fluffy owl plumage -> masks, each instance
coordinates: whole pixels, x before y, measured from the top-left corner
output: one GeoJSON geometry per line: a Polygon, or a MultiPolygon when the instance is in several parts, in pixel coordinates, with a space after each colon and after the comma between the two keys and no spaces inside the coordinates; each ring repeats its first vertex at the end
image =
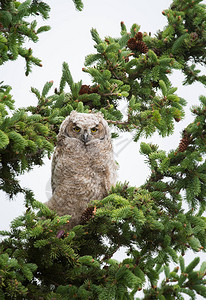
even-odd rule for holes
{"type": "Polygon", "coordinates": [[[81,216],[91,200],[99,200],[105,197],[108,193],[112,185],[114,185],[116,180],[116,164],[114,159],[110,133],[108,124],[101,113],[93,113],[89,114],[72,111],[70,115],[62,122],[57,139],[57,145],[54,152],[52,163],[52,197],[47,203],[49,208],[56,211],[60,215],[68,214],[72,216],[70,223],[70,228],[80,223],[81,216]]]}

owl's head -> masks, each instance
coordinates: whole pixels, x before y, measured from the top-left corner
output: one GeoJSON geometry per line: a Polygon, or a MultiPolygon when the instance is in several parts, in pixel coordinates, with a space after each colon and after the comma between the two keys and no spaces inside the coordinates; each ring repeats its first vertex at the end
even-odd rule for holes
{"type": "Polygon", "coordinates": [[[110,137],[109,131],[109,127],[106,121],[101,113],[89,113],[91,114],[83,113],[79,113],[75,111],[72,111],[70,115],[65,119],[61,125],[60,130],[58,137],[58,139],[63,137],[62,136],[80,140],[82,143],[86,145],[93,141],[99,140],[103,140],[106,138],[110,137]]]}

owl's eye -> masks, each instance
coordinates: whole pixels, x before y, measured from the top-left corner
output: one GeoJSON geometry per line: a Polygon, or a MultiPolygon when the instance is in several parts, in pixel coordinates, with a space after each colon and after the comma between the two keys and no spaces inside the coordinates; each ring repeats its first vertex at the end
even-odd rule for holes
{"type": "Polygon", "coordinates": [[[72,129],[76,132],[80,132],[80,128],[77,126],[76,126],[72,129]]]}
{"type": "Polygon", "coordinates": [[[91,128],[91,132],[93,133],[97,132],[98,129],[95,127],[93,128],[91,128]]]}

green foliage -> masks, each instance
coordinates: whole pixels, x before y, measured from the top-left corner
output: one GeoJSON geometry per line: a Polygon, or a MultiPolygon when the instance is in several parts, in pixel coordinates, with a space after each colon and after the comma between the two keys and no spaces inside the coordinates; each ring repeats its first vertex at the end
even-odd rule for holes
{"type": "MultiPolygon", "coordinates": [[[[0,188],[12,197],[18,193],[23,193],[25,198],[25,213],[13,220],[9,231],[1,231],[2,240],[0,244],[0,299],[7,299],[137,299],[138,293],[144,288],[143,300],[156,299],[184,299],[184,294],[194,300],[197,294],[206,297],[205,279],[206,263],[199,265],[200,261],[197,256],[186,266],[183,256],[189,249],[195,253],[206,249],[206,219],[203,215],[206,205],[206,164],[205,160],[206,148],[206,96],[200,96],[200,105],[191,108],[195,120],[184,129],[179,146],[168,153],[159,149],[157,145],[141,143],[140,151],[145,157],[151,171],[150,176],[140,188],[132,187],[125,183],[117,183],[106,198],[90,203],[93,213],[83,224],[68,230],[69,216],[58,216],[45,205],[35,200],[32,192],[20,186],[18,176],[38,165],[42,165],[45,155],[50,157],[56,142],[56,138],[61,122],[74,110],[86,113],[94,111],[101,111],[107,121],[121,131],[133,131],[135,142],[143,135],[150,136],[157,131],[163,137],[172,133],[174,129],[174,122],[179,122],[184,116],[184,106],[187,102],[176,94],[177,90],[170,82],[170,74],[177,69],[181,70],[185,76],[184,84],[191,84],[196,80],[205,85],[206,79],[197,68],[197,63],[205,64],[205,7],[201,0],[174,0],[168,10],[162,11],[168,21],[167,25],[153,37],[149,34],[140,32],[140,25],[134,24],[129,31],[121,21],[121,36],[117,38],[107,37],[103,40],[95,29],[91,30],[96,52],[87,56],[83,70],[91,76],[92,85],[84,85],[81,80],[75,84],[67,62],[63,63],[59,88],[52,92],[53,82],[47,82],[40,91],[33,87],[31,91],[37,97],[37,105],[16,110],[9,86],[0,83],[0,188]],[[128,257],[119,262],[112,257],[123,247],[128,257]],[[122,100],[127,100],[127,115],[125,120],[120,109],[122,100]],[[185,201],[190,205],[188,209],[183,208],[185,201]],[[67,84],[70,92],[64,92],[67,84]],[[171,269],[170,263],[176,266],[171,269]]],[[[40,14],[44,18],[48,18],[49,6],[41,1],[8,1],[0,1],[0,64],[15,59],[20,55],[26,59],[26,75],[30,72],[32,64],[40,65],[40,61],[32,55],[32,49],[23,49],[24,38],[27,37],[34,42],[38,41],[38,34],[47,30],[47,26],[37,28],[36,20],[27,22],[26,18],[40,14]]],[[[82,1],[73,0],[77,9],[81,10],[83,6],[82,1]]]]}
{"type": "Polygon", "coordinates": [[[81,0],[72,0],[74,3],[77,10],[81,11],[82,10],[84,5],[83,4],[81,0]]]}
{"type": "Polygon", "coordinates": [[[2,284],[1,282],[1,284],[2,288],[4,285],[5,289],[0,288],[1,296],[2,294],[5,300],[5,296],[15,297],[17,295],[25,296],[27,293],[27,289],[26,287],[22,285],[21,281],[26,280],[32,280],[33,276],[33,272],[38,268],[35,264],[24,263],[24,262],[20,260],[19,262],[16,258],[10,258],[8,254],[7,253],[3,253],[0,258],[0,262],[1,272],[0,270],[2,284]]]}
{"type": "MultiPolygon", "coordinates": [[[[90,204],[96,207],[95,215],[84,225],[79,225],[68,231],[66,226],[71,216],[59,217],[42,203],[36,201],[29,190],[25,194],[26,211],[24,215],[13,220],[10,231],[1,232],[4,238],[1,244],[0,264],[2,265],[2,279],[0,287],[6,297],[9,288],[11,295],[23,295],[29,298],[33,294],[46,298],[51,294],[58,299],[65,298],[90,299],[114,299],[124,297],[134,299],[134,295],[140,291],[148,278],[151,284],[151,288],[145,290],[145,300],[150,295],[163,295],[167,300],[169,296],[177,297],[183,293],[204,295],[204,289],[205,263],[202,263],[199,271],[195,271],[200,259],[196,258],[186,267],[182,257],[179,258],[182,273],[178,275],[178,266],[171,272],[167,264],[171,261],[178,263],[177,252],[187,250],[188,236],[191,236],[191,229],[201,225],[201,230],[204,236],[206,227],[205,219],[197,215],[185,214],[179,204],[179,212],[174,213],[172,204],[165,212],[147,190],[130,187],[126,184],[119,183],[112,189],[112,193],[100,201],[94,201],[90,204]],[[120,263],[112,258],[113,254],[122,247],[124,247],[129,256],[120,263]],[[157,288],[157,282],[163,269],[167,278],[157,288]],[[103,242],[106,237],[107,243],[103,242]]],[[[193,236],[199,239],[198,233],[194,231],[193,236]]]]}
{"type": "Polygon", "coordinates": [[[39,105],[31,115],[29,112],[29,108],[14,110],[12,96],[9,94],[10,90],[8,87],[1,87],[2,92],[0,108],[0,136],[2,137],[0,141],[0,173],[1,179],[0,188],[10,194],[11,197],[19,192],[22,192],[22,188],[19,185],[16,176],[30,170],[35,165],[42,165],[45,153],[49,158],[53,150],[57,129],[56,124],[60,124],[63,119],[62,115],[56,114],[50,114],[48,110],[48,116],[44,115],[42,111],[46,108],[45,104],[49,101],[46,96],[53,83],[49,82],[44,85],[41,95],[36,89],[31,89],[35,94],[39,96],[39,105]],[[10,116],[8,108],[12,111],[13,115],[10,116]]]}
{"type": "MultiPolygon", "coordinates": [[[[206,166],[204,157],[206,153],[205,143],[206,139],[206,130],[205,123],[206,117],[205,104],[201,103],[200,105],[192,109],[192,110],[196,117],[192,123],[188,125],[184,132],[178,148],[175,152],[174,150],[167,154],[163,151],[159,150],[157,146],[144,143],[141,144],[141,151],[146,157],[151,170],[151,175],[144,187],[150,190],[157,199],[162,197],[165,192],[170,193],[171,198],[177,197],[177,199],[182,191],[186,191],[186,199],[191,207],[196,208],[199,204],[204,210],[206,205],[205,198],[205,179],[206,166]]],[[[200,97],[201,102],[205,102],[205,97],[200,97]]],[[[165,200],[166,196],[164,196],[165,200]]]]}
{"type": "MultiPolygon", "coordinates": [[[[17,218],[11,223],[11,232],[0,232],[5,237],[1,244],[0,251],[1,278],[0,289],[5,296],[15,297],[21,295],[30,297],[35,290],[38,289],[38,284],[36,274],[43,271],[36,267],[41,265],[50,273],[49,269],[54,266],[56,261],[62,259],[67,261],[72,265],[74,261],[76,261],[77,256],[71,246],[75,234],[71,232],[62,239],[64,232],[61,227],[69,222],[69,216],[58,217],[47,208],[46,206],[39,202],[35,201],[31,192],[27,191],[25,194],[25,198],[27,210],[24,215],[17,218]],[[33,282],[28,285],[28,281],[33,282]]],[[[41,295],[41,290],[39,296],[44,294],[43,289],[44,284],[42,280],[42,293],[41,295]]],[[[52,279],[53,274],[50,274],[52,279]]]]}
{"type": "Polygon", "coordinates": [[[29,0],[21,2],[14,1],[8,0],[10,1],[0,1],[0,65],[4,63],[9,60],[16,60],[20,54],[26,61],[26,70],[25,74],[27,75],[30,73],[32,64],[39,66],[42,66],[40,60],[33,56],[31,48],[27,49],[23,48],[25,38],[27,38],[34,42],[37,42],[39,33],[44,32],[50,30],[50,26],[43,26],[37,29],[37,24],[36,20],[29,22],[25,19],[29,17],[36,14],[40,15],[44,18],[47,19],[49,16],[50,7],[44,2],[33,1],[29,0]]]}
{"type": "MultiPolygon", "coordinates": [[[[28,21],[28,17],[39,15],[44,19],[49,19],[50,6],[46,2],[40,1],[34,1],[30,0],[22,1],[6,0],[1,0],[0,3],[0,65],[1,65],[10,60],[12,61],[17,59],[19,55],[25,59],[26,65],[26,71],[25,73],[27,77],[31,71],[32,65],[42,66],[41,60],[33,56],[33,52],[31,48],[27,49],[24,48],[23,45],[26,38],[36,43],[39,39],[39,34],[46,31],[50,30],[50,27],[45,25],[37,28],[37,21],[28,21]]],[[[83,8],[83,4],[81,0],[73,0],[74,3],[77,10],[81,11],[83,8]]]]}
{"type": "MultiPolygon", "coordinates": [[[[165,279],[163,279],[159,287],[155,285],[149,290],[144,291],[145,295],[145,299],[184,299],[184,294],[189,295],[192,300],[196,298],[194,291],[201,295],[205,298],[205,292],[206,290],[204,284],[205,284],[204,275],[201,271],[204,265],[204,262],[198,271],[193,271],[193,267],[197,266],[199,263],[199,258],[195,258],[191,263],[186,269],[183,273],[181,269],[181,274],[179,274],[179,267],[175,267],[171,272],[170,269],[167,265],[159,268],[158,273],[158,277],[164,269],[165,277],[165,279]],[[191,269],[192,264],[193,266],[191,269]]],[[[181,255],[178,259],[184,263],[184,259],[181,255]]]]}

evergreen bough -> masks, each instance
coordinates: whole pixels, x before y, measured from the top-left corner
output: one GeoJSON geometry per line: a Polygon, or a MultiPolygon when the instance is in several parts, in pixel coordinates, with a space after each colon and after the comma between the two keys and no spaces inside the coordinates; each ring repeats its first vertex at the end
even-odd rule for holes
{"type": "MultiPolygon", "coordinates": [[[[0,299],[138,299],[138,292],[144,288],[144,295],[142,299],[183,299],[186,294],[193,300],[198,294],[206,298],[206,288],[205,284],[206,264],[196,257],[186,266],[183,256],[190,248],[194,253],[206,250],[206,219],[203,215],[206,204],[206,97],[200,95],[200,105],[191,108],[195,120],[184,129],[178,148],[167,153],[159,149],[157,145],[141,143],[140,151],[145,156],[151,171],[150,176],[141,187],[132,187],[127,183],[118,183],[107,197],[99,201],[92,201],[88,209],[83,216],[81,224],[68,231],[66,226],[71,216],[60,217],[34,198],[32,191],[20,186],[17,176],[30,170],[36,165],[42,165],[45,155],[50,156],[55,145],[59,126],[64,118],[73,110],[81,112],[101,111],[115,130],[113,136],[117,136],[117,131],[130,131],[134,133],[134,141],[139,140],[143,136],[149,137],[156,131],[164,137],[174,132],[174,124],[183,118],[186,101],[176,94],[177,89],[171,85],[170,74],[176,69],[181,70],[185,77],[184,84],[192,84],[195,80],[206,85],[206,77],[197,69],[199,63],[205,65],[206,52],[205,48],[206,34],[205,36],[206,7],[201,0],[174,0],[169,9],[162,12],[167,18],[169,24],[153,37],[149,34],[140,32],[140,25],[134,24],[129,32],[122,21],[121,26],[121,36],[117,38],[108,37],[103,40],[95,29],[90,30],[95,44],[96,53],[86,56],[84,71],[91,75],[92,82],[91,86],[73,80],[68,64],[64,62],[59,88],[49,95],[53,85],[52,81],[46,83],[41,92],[34,87],[30,89],[37,97],[37,106],[15,109],[10,87],[0,82],[0,188],[11,197],[19,193],[25,193],[25,214],[13,220],[9,231],[1,231],[2,240],[0,244],[0,299]],[[129,257],[120,262],[114,260],[113,255],[123,246],[129,257]],[[128,102],[127,119],[123,121],[123,115],[118,105],[124,98],[128,102]],[[70,88],[70,93],[64,91],[67,84],[70,88]],[[182,205],[188,202],[188,210],[182,205]],[[170,261],[175,266],[170,270],[170,261]]],[[[36,43],[39,32],[46,31],[49,27],[41,27],[36,30],[36,20],[30,23],[25,20],[28,16],[41,14],[44,18],[48,18],[49,6],[41,1],[8,1],[0,1],[0,63],[15,59],[20,55],[25,58],[27,67],[26,74],[30,72],[32,63],[40,65],[40,61],[32,56],[32,49],[23,49],[24,38],[28,37],[36,43]]],[[[81,1],[74,1],[77,9],[81,10],[83,6],[81,1]]]]}

